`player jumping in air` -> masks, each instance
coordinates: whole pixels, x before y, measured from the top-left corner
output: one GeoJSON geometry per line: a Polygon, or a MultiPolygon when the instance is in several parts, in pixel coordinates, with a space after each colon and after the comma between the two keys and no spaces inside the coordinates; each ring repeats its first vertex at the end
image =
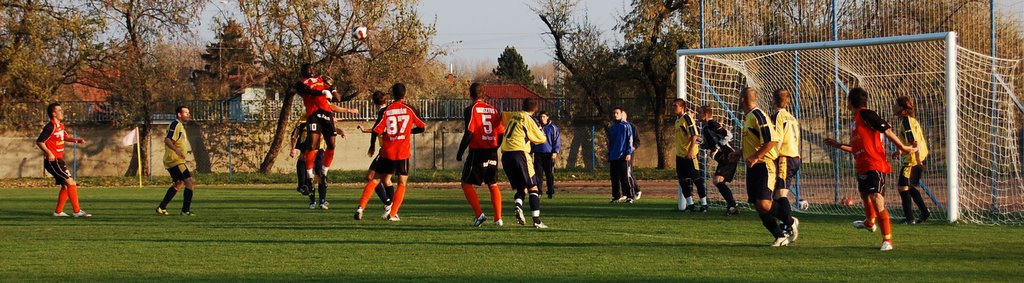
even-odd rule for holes
{"type": "Polygon", "coordinates": [[[700,171],[697,158],[699,132],[697,129],[696,122],[688,111],[687,102],[681,99],[676,99],[673,103],[673,111],[677,118],[675,122],[675,127],[678,130],[675,135],[676,153],[676,167],[677,179],[686,204],[685,210],[693,212],[697,210],[692,199],[692,192],[693,186],[696,186],[701,205],[700,212],[706,212],[708,208],[706,194],[706,188],[702,173],[700,171]]]}
{"type": "Polygon", "coordinates": [[[497,182],[498,159],[497,152],[498,147],[501,143],[501,137],[505,132],[500,120],[500,114],[497,109],[482,100],[484,95],[481,83],[473,83],[470,87],[470,97],[474,100],[474,104],[465,109],[464,116],[465,132],[456,157],[457,161],[462,161],[463,154],[468,146],[469,152],[462,174],[462,187],[466,198],[473,210],[475,218],[473,225],[478,227],[484,223],[487,218],[482,211],[475,187],[486,183],[490,192],[491,200],[495,218],[494,222],[496,226],[503,226],[501,207],[501,194],[497,182]]]}
{"type": "Polygon", "coordinates": [[[507,176],[511,187],[515,190],[514,210],[517,222],[521,225],[525,225],[525,219],[522,209],[524,199],[528,193],[534,228],[545,228],[549,227],[542,222],[540,216],[540,192],[536,183],[535,173],[530,154],[532,144],[541,144],[547,142],[544,133],[532,117],[539,107],[536,101],[529,99],[524,99],[522,111],[502,113],[501,125],[505,128],[505,134],[501,143],[500,149],[502,153],[501,161],[503,169],[507,176]]]}
{"type": "MultiPolygon", "coordinates": [[[[378,165],[380,158],[378,147],[380,136],[371,130],[381,123],[385,110],[387,107],[386,93],[379,91],[375,91],[372,95],[372,102],[379,108],[376,114],[375,122],[373,127],[367,129],[362,127],[361,125],[356,127],[362,132],[371,134],[370,145],[366,156],[374,158],[369,167],[366,178],[367,182],[379,179],[375,170],[378,165]]],[[[392,201],[395,191],[394,185],[385,187],[384,182],[379,182],[377,187],[375,187],[374,191],[383,203],[383,212],[382,217],[386,219],[389,214],[392,207],[392,201]]]]}
{"type": "Polygon", "coordinates": [[[386,187],[391,187],[391,175],[398,175],[398,184],[392,202],[392,209],[385,219],[389,221],[399,221],[398,213],[403,201],[407,186],[409,167],[409,159],[411,155],[411,135],[424,132],[426,125],[416,114],[413,108],[405,104],[406,88],[403,83],[395,83],[390,90],[394,101],[385,110],[381,122],[374,127],[373,132],[381,136],[381,151],[374,171],[381,179],[369,181],[364,188],[354,218],[360,220],[371,195],[380,182],[384,183],[386,187]]]}
{"type": "Polygon", "coordinates": [[[185,106],[177,106],[176,111],[177,118],[169,127],[164,142],[166,146],[163,162],[171,177],[173,184],[167,191],[162,201],[156,209],[157,215],[168,215],[166,209],[168,204],[174,197],[178,191],[185,187],[183,203],[181,209],[181,215],[194,216],[191,210],[191,205],[195,184],[190,172],[186,164],[186,157],[192,154],[192,150],[185,131],[184,124],[190,120],[190,110],[185,106]]]}
{"type": "Polygon", "coordinates": [[[786,236],[784,230],[780,227],[776,217],[771,214],[773,203],[773,192],[777,178],[776,160],[778,153],[777,145],[781,138],[774,125],[769,118],[757,105],[757,91],[752,88],[748,87],[740,91],[740,105],[745,114],[741,140],[743,156],[747,167],[746,188],[749,203],[754,205],[764,226],[772,235],[775,239],[771,246],[776,247],[788,245],[790,241],[786,236]]]}
{"type": "Polygon", "coordinates": [[[717,163],[713,182],[716,187],[727,203],[726,215],[734,215],[740,213],[731,189],[728,185],[734,178],[739,160],[740,154],[731,145],[732,136],[728,129],[713,119],[711,106],[702,106],[698,112],[698,119],[703,122],[701,134],[703,141],[700,148],[709,150],[714,159],[717,163]]]}
{"type": "Polygon", "coordinates": [[[884,251],[893,250],[890,217],[884,202],[884,174],[890,173],[891,167],[886,158],[884,146],[881,138],[883,134],[903,152],[914,153],[918,149],[905,145],[893,132],[889,123],[879,117],[877,113],[867,108],[868,94],[864,89],[858,87],[851,90],[848,95],[848,107],[853,113],[853,121],[850,144],[841,144],[830,138],[823,140],[826,145],[854,154],[857,174],[858,188],[864,205],[866,219],[862,221],[854,221],[853,226],[860,229],[865,229],[871,232],[876,231],[876,217],[882,231],[883,243],[880,250],[884,251]]]}
{"type": "Polygon", "coordinates": [[[792,101],[792,94],[787,90],[778,88],[773,94],[774,105],[777,113],[771,118],[781,139],[777,145],[779,156],[776,160],[777,173],[772,210],[774,216],[782,222],[781,228],[787,233],[790,242],[794,242],[798,239],[799,231],[799,219],[792,216],[791,204],[788,198],[790,189],[801,164],[799,148],[800,136],[799,121],[786,109],[792,101]]]}
{"type": "Polygon", "coordinates": [[[900,224],[915,224],[925,222],[930,216],[929,210],[919,190],[921,176],[924,170],[926,159],[928,155],[928,148],[924,134],[915,114],[915,103],[908,97],[904,96],[896,99],[893,111],[898,115],[898,121],[896,125],[896,130],[903,143],[917,148],[917,152],[910,154],[902,154],[898,151],[893,155],[902,155],[903,164],[899,176],[897,185],[905,218],[900,224]],[[913,204],[917,205],[920,211],[919,217],[914,220],[913,204]]]}
{"type": "Polygon", "coordinates": [[[64,115],[61,104],[56,102],[47,105],[47,114],[50,120],[44,127],[36,141],[36,144],[45,155],[44,168],[54,179],[56,184],[60,186],[56,208],[53,214],[56,217],[69,217],[63,210],[65,203],[70,200],[73,210],[74,217],[91,217],[92,215],[84,211],[80,208],[76,182],[71,176],[63,159],[65,142],[70,142],[82,144],[87,143],[84,139],[68,137],[65,127],[63,123],[64,115]]]}
{"type": "MultiPolygon", "coordinates": [[[[322,179],[326,178],[328,168],[332,165],[335,151],[335,138],[338,134],[334,125],[334,112],[340,112],[358,114],[358,110],[342,108],[329,103],[334,97],[333,82],[329,76],[313,76],[313,64],[308,63],[301,65],[303,79],[292,86],[302,98],[306,111],[307,123],[309,134],[309,144],[314,145],[319,144],[323,138],[327,146],[323,154],[323,165],[315,174],[322,179]]],[[[304,153],[303,157],[306,162],[306,176],[313,176],[317,151],[310,150],[304,153]]],[[[312,189],[312,178],[308,178],[305,188],[312,189]]],[[[305,194],[308,192],[299,192],[305,194]]]]}

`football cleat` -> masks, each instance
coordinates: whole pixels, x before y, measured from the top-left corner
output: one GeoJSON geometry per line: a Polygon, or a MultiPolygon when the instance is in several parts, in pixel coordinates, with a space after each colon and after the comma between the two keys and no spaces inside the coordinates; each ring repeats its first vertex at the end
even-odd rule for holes
{"type": "Polygon", "coordinates": [[[306,185],[301,185],[296,188],[297,192],[298,192],[303,195],[308,195],[308,192],[306,188],[306,185]]]}
{"type": "Polygon", "coordinates": [[[357,220],[361,220],[363,216],[363,210],[362,208],[358,208],[355,212],[354,215],[354,219],[357,220]]]}
{"type": "Polygon", "coordinates": [[[165,209],[158,207],[156,209],[156,214],[161,216],[165,216],[169,214],[168,213],[165,209]]]}
{"type": "Polygon", "coordinates": [[[707,212],[709,208],[709,206],[707,205],[703,205],[699,208],[699,212],[707,212]]]}
{"type": "Polygon", "coordinates": [[[539,222],[533,224],[534,228],[541,229],[545,229],[549,227],[543,223],[539,222]]]}
{"type": "Polygon", "coordinates": [[[69,215],[62,211],[60,212],[54,212],[53,215],[55,217],[69,217],[69,215]]]}
{"type": "Polygon", "coordinates": [[[314,210],[312,209],[317,209],[317,205],[314,203],[310,203],[309,205],[309,209],[314,210]]]}
{"type": "Polygon", "coordinates": [[[739,211],[738,207],[733,206],[727,208],[726,215],[738,215],[739,213],[739,211]]]}
{"type": "Polygon", "coordinates": [[[852,223],[852,226],[857,229],[864,229],[868,231],[873,233],[877,231],[877,227],[873,225],[871,226],[867,226],[863,220],[857,220],[852,223]]]}
{"type": "Polygon", "coordinates": [[[771,247],[777,247],[788,246],[790,242],[788,238],[786,237],[779,237],[778,239],[777,237],[771,245],[771,247]]]}
{"type": "Polygon", "coordinates": [[[634,203],[634,199],[631,198],[627,198],[625,202],[629,204],[630,204],[634,203]]]}
{"type": "Polygon", "coordinates": [[[921,213],[916,221],[916,223],[922,223],[928,220],[930,216],[930,213],[921,213]]]}
{"type": "Polygon", "coordinates": [[[387,220],[389,215],[392,209],[392,205],[390,204],[383,206],[383,210],[382,219],[387,220]]]}
{"type": "Polygon", "coordinates": [[[474,220],[473,225],[475,227],[480,227],[487,219],[487,217],[483,214],[482,214],[474,220]]]}
{"type": "Polygon", "coordinates": [[[329,210],[329,203],[325,202],[319,205],[319,209],[324,210],[329,210]]]}
{"type": "Polygon", "coordinates": [[[634,200],[640,200],[641,196],[642,196],[642,192],[641,191],[637,191],[635,195],[634,200]]]}
{"type": "Polygon", "coordinates": [[[84,217],[89,218],[87,217],[92,217],[92,215],[88,213],[83,210],[80,210],[80,211],[73,214],[74,217],[79,218],[84,217]]]}
{"type": "Polygon", "coordinates": [[[495,226],[500,227],[504,226],[503,225],[503,220],[501,219],[499,219],[494,222],[495,226]]]}
{"type": "Polygon", "coordinates": [[[514,210],[514,212],[516,220],[519,225],[525,225],[526,221],[525,222],[525,217],[523,213],[522,208],[518,206],[516,206],[514,210]]]}
{"type": "Polygon", "coordinates": [[[891,242],[883,242],[882,247],[881,245],[880,251],[889,251],[893,249],[893,246],[891,242]]]}
{"type": "Polygon", "coordinates": [[[916,224],[914,220],[911,218],[909,217],[899,222],[899,224],[907,225],[911,225],[916,224]]]}
{"type": "Polygon", "coordinates": [[[689,205],[688,204],[684,210],[686,211],[695,212],[696,210],[696,206],[692,204],[689,205]]]}
{"type": "Polygon", "coordinates": [[[395,216],[389,216],[387,219],[387,221],[400,221],[400,219],[397,215],[395,216]]]}
{"type": "Polygon", "coordinates": [[[789,228],[788,234],[788,238],[789,242],[796,242],[798,238],[799,234],[799,225],[800,223],[798,218],[794,217],[792,217],[793,221],[793,223],[789,228]]]}
{"type": "Polygon", "coordinates": [[[196,214],[195,214],[190,211],[182,211],[180,214],[183,216],[196,216],[196,214]]]}

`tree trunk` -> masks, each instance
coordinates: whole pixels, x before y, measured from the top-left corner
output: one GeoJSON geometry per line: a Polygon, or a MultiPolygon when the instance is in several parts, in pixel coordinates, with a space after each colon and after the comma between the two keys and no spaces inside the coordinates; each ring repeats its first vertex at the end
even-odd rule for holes
{"type": "Polygon", "coordinates": [[[276,159],[282,146],[287,133],[287,127],[291,112],[292,104],[294,100],[295,94],[287,91],[283,98],[273,140],[268,151],[260,165],[259,172],[263,174],[269,174],[273,168],[276,159]]]}
{"type": "Polygon", "coordinates": [[[656,140],[655,140],[658,158],[657,161],[657,169],[665,169],[667,166],[668,159],[670,155],[666,152],[667,148],[665,136],[666,136],[665,121],[666,112],[665,107],[665,100],[664,96],[667,95],[664,90],[661,90],[662,94],[657,96],[662,97],[655,102],[655,113],[654,117],[655,135],[656,140]]]}

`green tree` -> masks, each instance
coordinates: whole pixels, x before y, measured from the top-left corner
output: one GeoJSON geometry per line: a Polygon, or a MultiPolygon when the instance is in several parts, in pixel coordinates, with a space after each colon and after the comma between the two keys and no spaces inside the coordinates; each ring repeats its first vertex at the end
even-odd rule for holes
{"type": "Polygon", "coordinates": [[[522,56],[518,53],[514,47],[507,46],[498,58],[498,65],[492,72],[494,75],[503,80],[520,84],[528,87],[533,88],[534,84],[534,78],[529,69],[529,67],[523,60],[522,56]]]}
{"type": "MultiPolygon", "coordinates": [[[[44,101],[54,99],[59,89],[63,86],[78,82],[82,67],[89,61],[94,59],[102,52],[103,45],[98,43],[96,38],[103,30],[102,19],[75,6],[63,6],[53,1],[11,0],[0,3],[0,105],[11,107],[14,101],[44,101]]],[[[0,111],[0,120],[5,120],[7,114],[21,111],[0,111]]]]}
{"type": "Polygon", "coordinates": [[[221,98],[230,95],[240,87],[251,83],[256,70],[254,62],[255,56],[252,51],[251,42],[246,36],[246,29],[232,18],[221,25],[215,42],[208,44],[200,58],[205,62],[205,76],[198,76],[199,84],[203,88],[210,87],[214,98],[221,98]],[[212,82],[206,83],[206,78],[213,78],[212,82]]]}

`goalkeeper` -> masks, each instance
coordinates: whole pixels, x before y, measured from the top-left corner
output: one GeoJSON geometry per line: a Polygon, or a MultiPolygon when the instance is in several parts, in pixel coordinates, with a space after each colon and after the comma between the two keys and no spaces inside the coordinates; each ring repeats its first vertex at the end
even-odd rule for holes
{"type": "Polygon", "coordinates": [[[732,140],[732,133],[722,125],[713,119],[712,114],[712,109],[708,106],[702,106],[698,112],[698,119],[702,122],[701,133],[703,140],[700,146],[701,149],[705,149],[710,151],[717,165],[714,175],[713,183],[726,201],[727,205],[726,215],[735,215],[739,213],[736,202],[728,183],[734,180],[740,155],[730,144],[732,140]]]}

